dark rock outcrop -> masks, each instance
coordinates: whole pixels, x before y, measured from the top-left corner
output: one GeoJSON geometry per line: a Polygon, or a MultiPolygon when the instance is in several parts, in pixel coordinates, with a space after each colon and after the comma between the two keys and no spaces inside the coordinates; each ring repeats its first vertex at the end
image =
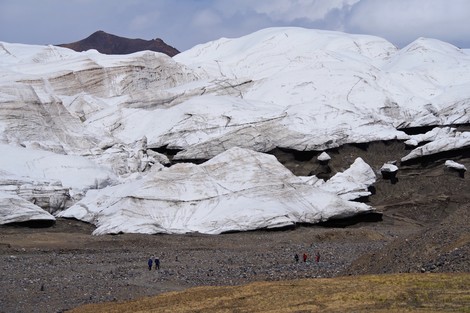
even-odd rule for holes
{"type": "Polygon", "coordinates": [[[110,34],[100,30],[96,32],[84,39],[76,42],[56,45],[59,46],[69,48],[78,52],[85,51],[91,49],[95,49],[101,53],[106,54],[128,54],[140,51],[147,50],[163,53],[172,57],[180,52],[175,48],[166,44],[162,39],[158,38],[150,40],[136,39],[131,39],[110,34]]]}

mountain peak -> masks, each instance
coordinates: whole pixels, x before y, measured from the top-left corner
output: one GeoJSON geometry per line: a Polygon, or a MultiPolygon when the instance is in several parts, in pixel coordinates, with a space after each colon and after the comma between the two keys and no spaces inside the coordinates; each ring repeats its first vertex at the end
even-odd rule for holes
{"type": "Polygon", "coordinates": [[[106,54],[128,54],[140,51],[147,50],[163,53],[172,57],[180,52],[177,49],[165,43],[162,39],[158,38],[150,40],[139,39],[131,39],[110,34],[102,30],[98,30],[86,38],[72,43],[60,44],[57,46],[65,47],[79,52],[91,49],[95,49],[101,53],[106,54]]]}

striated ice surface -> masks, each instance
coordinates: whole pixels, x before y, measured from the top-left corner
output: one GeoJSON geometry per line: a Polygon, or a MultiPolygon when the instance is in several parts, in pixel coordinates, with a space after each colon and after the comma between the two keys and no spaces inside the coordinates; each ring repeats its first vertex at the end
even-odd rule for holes
{"type": "MultiPolygon", "coordinates": [[[[230,154],[234,163],[243,163],[243,158],[233,156],[235,150],[262,169],[269,169],[277,160],[258,154],[281,148],[303,151],[321,151],[350,143],[364,143],[381,140],[403,140],[415,148],[401,160],[406,161],[445,151],[469,148],[470,142],[468,132],[460,133],[451,128],[438,128],[427,134],[410,136],[400,130],[409,127],[454,125],[470,123],[470,54],[442,41],[421,37],[400,50],[380,37],[289,27],[264,29],[240,38],[224,38],[194,47],[171,58],[163,54],[147,51],[126,55],[103,55],[93,50],[78,53],[61,47],[0,43],[0,198],[3,203],[0,222],[5,223],[26,206],[18,201],[18,197],[49,213],[68,209],[63,213],[98,225],[96,233],[131,232],[198,232],[215,233],[287,225],[297,222],[314,222],[337,216],[346,216],[371,209],[347,200],[366,194],[370,179],[366,167],[349,175],[345,172],[325,183],[315,177],[294,177],[277,164],[273,185],[257,176],[267,174],[250,163],[247,169],[217,162],[230,154]],[[218,163],[217,181],[200,172],[218,163]],[[227,193],[222,187],[233,181],[236,186],[228,185],[236,193],[227,193]],[[173,163],[195,160],[202,165],[173,163]]],[[[32,220],[38,214],[28,211],[32,220]]]]}

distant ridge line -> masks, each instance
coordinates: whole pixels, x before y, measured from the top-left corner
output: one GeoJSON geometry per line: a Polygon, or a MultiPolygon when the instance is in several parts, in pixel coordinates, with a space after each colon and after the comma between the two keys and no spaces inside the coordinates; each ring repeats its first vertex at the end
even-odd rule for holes
{"type": "Polygon", "coordinates": [[[173,47],[165,43],[162,39],[158,38],[150,40],[138,39],[133,39],[122,37],[107,33],[101,30],[95,32],[88,37],[79,41],[73,42],[72,43],[58,44],[57,46],[69,48],[78,52],[85,51],[91,49],[95,49],[101,53],[106,54],[116,54],[120,55],[124,54],[128,54],[140,51],[148,50],[166,54],[171,57],[179,53],[180,51],[173,47]]]}

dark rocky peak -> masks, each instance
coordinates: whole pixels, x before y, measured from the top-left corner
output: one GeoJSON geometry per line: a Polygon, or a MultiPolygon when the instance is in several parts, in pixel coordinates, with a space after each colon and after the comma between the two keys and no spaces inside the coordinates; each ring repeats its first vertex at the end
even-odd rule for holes
{"type": "Polygon", "coordinates": [[[128,54],[140,51],[147,50],[159,52],[169,55],[171,57],[179,53],[179,51],[175,48],[166,44],[162,39],[158,38],[150,40],[136,39],[131,39],[110,34],[100,30],[86,38],[72,43],[60,44],[58,46],[69,48],[78,52],[85,51],[91,49],[95,49],[101,53],[106,54],[128,54]]]}

